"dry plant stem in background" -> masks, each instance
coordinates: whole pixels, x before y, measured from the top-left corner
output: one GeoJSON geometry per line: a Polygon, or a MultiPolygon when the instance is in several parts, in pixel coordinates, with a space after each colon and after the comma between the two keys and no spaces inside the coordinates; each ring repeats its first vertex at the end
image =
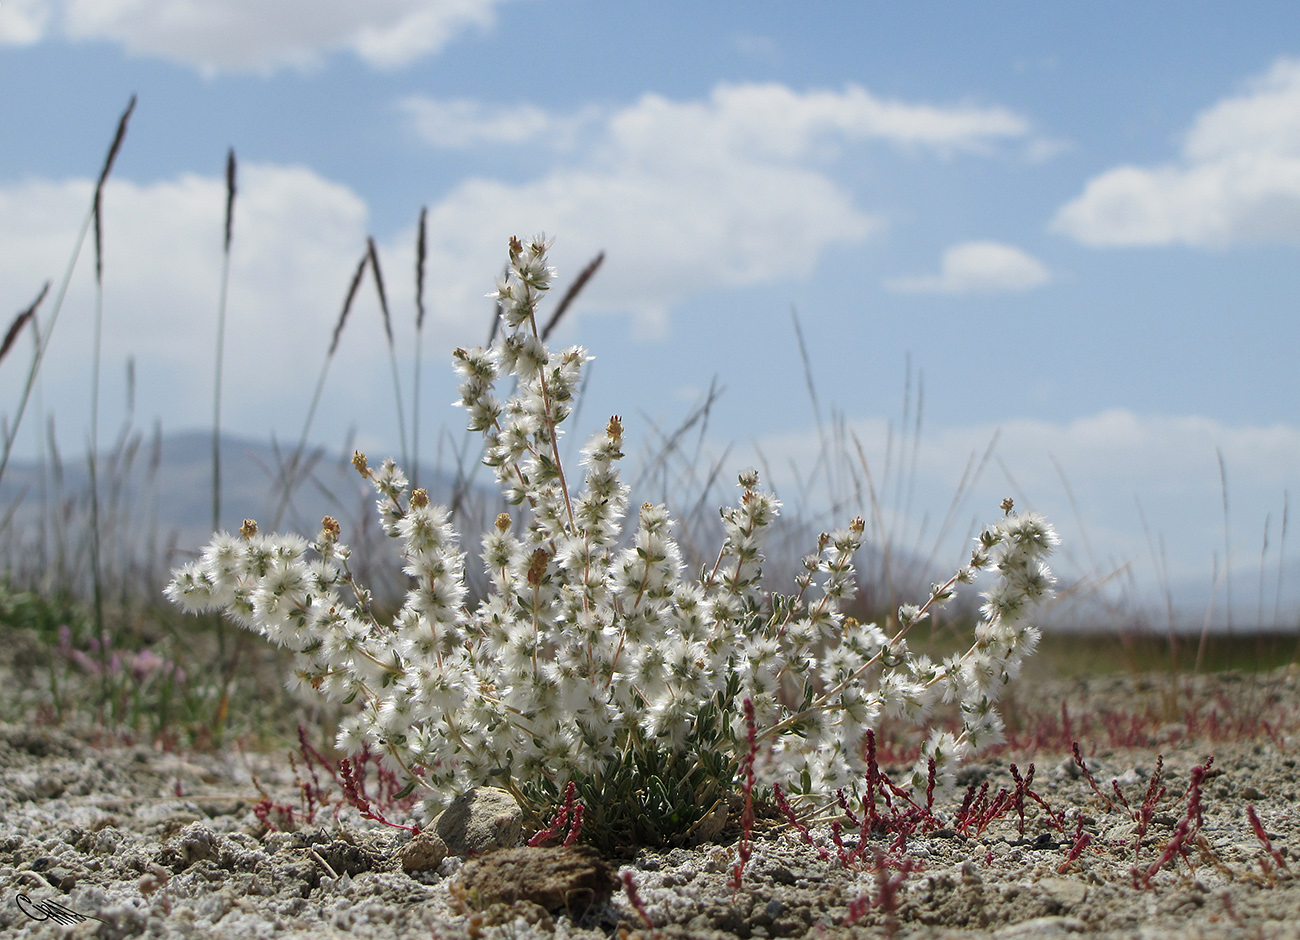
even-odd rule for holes
{"type": "Polygon", "coordinates": [[[14,419],[5,438],[3,453],[0,457],[0,479],[2,479],[9,462],[15,440],[54,328],[60,312],[87,234],[93,224],[96,228],[96,243],[100,243],[101,232],[98,221],[102,192],[125,137],[128,122],[136,103],[136,98],[133,94],[120,119],[100,174],[92,201],[92,206],[79,233],[69,263],[55,299],[48,323],[37,347],[14,419]]]}
{"type": "Polygon", "coordinates": [[[213,529],[220,527],[221,491],[220,444],[222,378],[223,374],[225,325],[227,309],[233,227],[233,216],[236,194],[236,180],[237,166],[234,148],[228,151],[226,167],[226,198],[223,234],[223,261],[218,309],[215,351],[212,456],[213,466],[212,513],[213,529]]]}
{"type": "Polygon", "coordinates": [[[287,466],[280,467],[281,479],[280,496],[272,526],[277,528],[288,506],[289,502],[300,475],[300,466],[307,447],[307,442],[313,420],[322,395],[331,362],[337,351],[343,329],[347,321],[366,269],[370,264],[371,256],[368,248],[361,258],[353,274],[340,315],[333,330],[329,347],[311,399],[297,446],[290,456],[287,466]]]}
{"type": "Polygon", "coordinates": [[[571,493],[557,445],[589,357],[581,346],[551,353],[537,330],[537,310],[552,281],[545,238],[510,242],[508,272],[496,283],[503,330],[493,345],[454,353],[470,429],[484,435],[485,459],[518,517],[503,513],[479,542],[489,594],[474,610],[467,605],[464,554],[445,508],[437,506],[390,461],[375,469],[358,453],[354,465],[376,490],[382,527],[398,541],[411,588],[393,619],[377,619],[368,591],[352,577],[338,523],[327,517],[317,538],[263,534],[249,521],[239,535],[217,534],[199,559],[177,570],[166,594],[191,611],[217,609],[297,655],[290,688],[356,706],[342,723],[336,744],[347,754],[368,748],[424,795],[428,814],[471,786],[490,783],[513,790],[539,816],[560,804],[571,781],[587,810],[584,838],[609,844],[682,839],[709,809],[740,789],[779,782],[793,799],[810,802],[858,785],[866,773],[865,736],[882,718],[902,718],[921,727],[941,702],[960,709],[958,731],[932,731],[906,784],[922,793],[952,786],[956,763],[1002,737],[997,702],[1040,636],[1027,618],[1054,581],[1044,561],[1058,540],[1042,517],[1010,511],[981,533],[968,562],[919,604],[899,607],[894,634],[842,614],[855,593],[853,558],[862,543],[863,520],[820,537],[790,595],[764,593],[762,540],[781,508],[751,470],[740,475],[740,500],[720,513],[726,538],[711,565],[688,577],[666,508],[645,503],[628,519],[628,488],[619,477],[624,425],[617,416],[583,448],[584,484],[571,493]],[[938,663],[909,650],[906,634],[984,570],[994,574],[971,647],[938,663]],[[502,375],[514,376],[516,392],[503,402],[493,392],[502,375]]]}
{"type": "Polygon", "coordinates": [[[415,298],[416,308],[414,365],[412,401],[412,433],[413,485],[419,488],[420,452],[420,400],[423,335],[423,327],[426,311],[424,299],[427,247],[427,207],[422,207],[417,226],[415,273],[415,298]]]}

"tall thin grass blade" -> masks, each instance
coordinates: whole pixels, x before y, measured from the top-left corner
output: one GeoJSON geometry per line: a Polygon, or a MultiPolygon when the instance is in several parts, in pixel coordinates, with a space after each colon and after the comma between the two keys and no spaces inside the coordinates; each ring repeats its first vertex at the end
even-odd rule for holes
{"type": "Polygon", "coordinates": [[[1088,562],[1089,570],[1094,574],[1099,573],[1101,569],[1096,560],[1088,532],[1088,528],[1072,487],[1066,475],[1064,468],[1054,454],[1049,452],[1048,456],[1056,471],[1066,494],[1079,529],[1080,538],[1082,542],[1088,562]]]}
{"type": "Polygon", "coordinates": [[[371,261],[368,249],[358,264],[350,283],[340,315],[333,330],[330,344],[319,375],[302,429],[297,447],[288,459],[287,464],[281,463],[281,490],[273,522],[272,528],[277,530],[282,520],[298,478],[298,471],[316,411],[320,401],[330,365],[338,347],[343,329],[346,323],[366,268],[371,261]]]}
{"type": "Polygon", "coordinates": [[[600,267],[606,255],[602,250],[579,274],[560,301],[552,315],[541,332],[541,339],[544,343],[558,325],[564,315],[589,281],[600,267]]]}
{"type": "Polygon", "coordinates": [[[890,593],[890,606],[893,607],[892,570],[892,556],[891,539],[886,527],[879,493],[876,487],[864,449],[855,431],[850,430],[849,434],[854,444],[860,465],[867,483],[872,519],[877,541],[880,546],[883,579],[890,593]]]}
{"type": "Polygon", "coordinates": [[[1258,594],[1257,601],[1257,613],[1255,627],[1256,632],[1262,630],[1264,625],[1263,616],[1265,581],[1265,571],[1269,541],[1269,535],[1271,520],[1271,513],[1266,515],[1264,524],[1263,539],[1260,557],[1258,594]]]}
{"type": "Polygon", "coordinates": [[[416,325],[417,331],[422,329],[426,312],[424,301],[424,294],[427,251],[427,206],[421,208],[417,230],[416,261],[416,302],[417,312],[416,325]]]}
{"type": "Polygon", "coordinates": [[[352,278],[341,313],[332,333],[330,345],[327,354],[327,360],[333,357],[339,344],[342,332],[349,315],[362,278],[371,257],[368,250],[360,260],[352,278]]]}
{"type": "Polygon", "coordinates": [[[829,494],[833,504],[836,500],[837,495],[831,463],[827,438],[825,433],[819,401],[815,385],[813,370],[796,307],[791,304],[791,318],[795,334],[798,350],[804,373],[806,387],[813,410],[822,456],[826,461],[825,469],[829,494]]]}
{"type": "Polygon", "coordinates": [[[51,338],[86,237],[91,226],[97,220],[100,195],[124,138],[128,119],[134,108],[137,99],[133,95],[119,122],[116,133],[101,171],[91,208],[78,235],[51,313],[49,324],[45,331],[29,369],[28,375],[13,422],[5,435],[3,453],[0,457],[0,480],[2,480],[11,456],[13,445],[35,385],[35,381],[51,338]]]}
{"type": "Polygon", "coordinates": [[[38,308],[45,298],[52,283],[47,280],[36,298],[30,306],[18,314],[12,322],[0,344],[0,363],[4,360],[14,346],[21,331],[34,318],[38,308]]]}
{"type": "Polygon", "coordinates": [[[233,221],[237,187],[236,183],[237,169],[237,164],[235,152],[232,146],[228,151],[225,176],[226,182],[227,196],[225,210],[223,250],[228,254],[230,251],[233,234],[233,221]]]}
{"type": "MultiPolygon", "coordinates": [[[[916,390],[916,400],[910,464],[907,475],[906,494],[904,502],[904,517],[910,516],[914,493],[924,410],[924,373],[918,370],[916,390]]],[[[919,552],[920,533],[914,549],[919,552]]]]}
{"type": "Polygon", "coordinates": [[[382,315],[390,358],[390,362],[396,402],[398,427],[403,466],[410,467],[402,392],[395,350],[395,344],[391,324],[391,319],[381,267],[375,243],[372,237],[368,237],[368,253],[375,282],[382,315]]]}
{"type": "Polygon", "coordinates": [[[102,238],[101,207],[103,191],[125,137],[128,123],[138,99],[133,93],[126,109],[120,118],[117,129],[99,176],[94,193],[93,207],[96,263],[96,281],[102,284],[102,238]]]}
{"type": "MultiPolygon", "coordinates": [[[[91,525],[90,546],[96,635],[104,639],[104,610],[101,529],[98,470],[98,443],[100,376],[102,356],[103,290],[103,195],[107,180],[124,141],[129,120],[137,102],[134,94],[120,120],[95,188],[92,211],[94,231],[95,271],[96,294],[93,333],[89,466],[89,483],[91,503],[91,525]]],[[[109,693],[108,644],[101,641],[101,694],[106,699],[109,693]]]]}
{"type": "MultiPolygon", "coordinates": [[[[212,453],[212,528],[214,532],[220,530],[221,498],[222,487],[220,450],[222,383],[223,377],[225,324],[227,313],[234,211],[237,191],[237,163],[234,149],[230,148],[228,152],[225,177],[226,183],[226,196],[223,235],[223,264],[217,315],[217,329],[215,358],[212,453]]],[[[223,630],[219,639],[225,639],[223,630]]]]}
{"type": "Polygon", "coordinates": [[[911,355],[909,351],[905,356],[904,400],[895,454],[897,466],[887,460],[886,467],[885,485],[892,487],[892,501],[894,518],[899,525],[905,520],[904,509],[905,491],[904,478],[904,467],[907,457],[909,429],[912,412],[912,401],[913,379],[911,355]]]}
{"type": "Polygon", "coordinates": [[[1172,592],[1169,584],[1166,552],[1163,537],[1153,540],[1152,531],[1140,501],[1135,495],[1135,504],[1157,575],[1157,583],[1164,602],[1172,665],[1176,668],[1177,660],[1177,645],[1172,597],[1172,592]]]}
{"type": "Polygon", "coordinates": [[[1278,555],[1278,568],[1273,619],[1273,626],[1277,627],[1280,623],[1280,607],[1284,574],[1285,543],[1288,531],[1289,513],[1289,493],[1284,490],[1284,498],[1280,529],[1278,555]]]}
{"type": "Polygon", "coordinates": [[[1223,573],[1227,627],[1230,634],[1233,629],[1233,618],[1231,583],[1231,553],[1230,530],[1229,501],[1228,488],[1226,480],[1226,467],[1221,448],[1216,447],[1220,476],[1224,531],[1224,541],[1225,551],[1223,573]]]}
{"type": "Polygon", "coordinates": [[[417,227],[416,266],[415,274],[416,280],[416,334],[413,385],[412,426],[412,451],[413,463],[411,470],[413,488],[419,488],[420,456],[420,415],[423,327],[426,311],[424,302],[425,270],[427,254],[427,206],[421,208],[417,227]]]}
{"type": "Polygon", "coordinates": [[[376,284],[383,322],[388,345],[392,348],[394,343],[391,322],[391,318],[386,296],[386,292],[378,257],[377,250],[373,237],[367,237],[367,252],[376,284]]]}
{"type": "Polygon", "coordinates": [[[639,476],[632,487],[632,492],[637,492],[652,478],[658,474],[666,487],[668,463],[671,457],[679,453],[681,440],[690,430],[705,421],[713,405],[724,391],[714,383],[705,399],[693,408],[679,426],[670,434],[665,435],[659,430],[656,422],[650,416],[642,414],[648,426],[661,436],[662,441],[657,450],[643,465],[639,476]]]}
{"type": "Polygon", "coordinates": [[[992,457],[997,443],[1000,437],[1001,429],[996,429],[978,462],[974,461],[975,451],[971,453],[936,536],[926,562],[927,569],[933,567],[943,549],[943,544],[956,520],[957,512],[967,495],[977,484],[992,457]]]}

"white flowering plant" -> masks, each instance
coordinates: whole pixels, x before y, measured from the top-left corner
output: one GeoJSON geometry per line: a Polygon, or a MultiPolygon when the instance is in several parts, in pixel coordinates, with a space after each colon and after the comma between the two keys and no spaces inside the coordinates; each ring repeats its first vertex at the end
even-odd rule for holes
{"type": "Polygon", "coordinates": [[[237,535],[217,534],[199,559],[178,569],[165,593],[191,612],[216,609],[297,655],[289,687],[355,707],[340,724],[338,749],[355,754],[366,744],[424,795],[429,814],[469,786],[504,786],[539,815],[556,804],[571,780],[586,806],[587,837],[609,845],[690,841],[727,809],[754,746],[762,776],[809,801],[855,784],[865,772],[864,735],[886,716],[923,724],[941,702],[959,709],[960,729],[932,731],[907,782],[914,787],[951,783],[957,763],[1002,736],[997,701],[1040,636],[1026,618],[1054,581],[1044,561],[1058,542],[1052,527],[1035,514],[1006,514],[981,533],[968,562],[920,604],[901,607],[892,634],[844,614],[855,593],[853,560],[864,536],[862,519],[820,537],[790,595],[764,594],[762,540],[781,505],[750,470],[740,475],[740,501],[720,514],[726,535],[715,561],[688,578],[665,506],[645,504],[628,520],[628,487],[618,476],[624,428],[617,416],[583,448],[584,482],[573,492],[567,481],[557,445],[589,355],[579,346],[554,354],[539,340],[536,313],[553,277],[545,238],[510,242],[508,271],[495,290],[506,330],[490,349],[455,350],[462,403],[516,518],[503,512],[480,544],[489,584],[487,597],[471,606],[464,576],[465,557],[447,509],[433,504],[390,460],[374,470],[359,452],[353,463],[377,491],[381,525],[399,544],[410,589],[396,615],[381,620],[369,592],[353,578],[337,521],[327,517],[316,539],[259,533],[251,521],[237,535]],[[969,650],[937,663],[909,649],[906,635],[984,569],[995,573],[969,650]],[[515,377],[515,393],[501,402],[494,391],[503,374],[515,377]]]}

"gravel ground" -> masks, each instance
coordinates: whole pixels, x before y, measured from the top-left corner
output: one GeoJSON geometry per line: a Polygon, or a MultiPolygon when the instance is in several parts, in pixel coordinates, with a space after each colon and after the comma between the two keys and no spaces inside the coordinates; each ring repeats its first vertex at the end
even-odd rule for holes
{"type": "Polygon", "coordinates": [[[899,846],[894,833],[876,834],[858,848],[858,829],[846,829],[844,865],[826,826],[813,826],[810,843],[789,827],[761,819],[739,891],[731,886],[738,834],[733,826],[715,843],[689,849],[639,850],[607,861],[611,874],[630,873],[645,919],[622,887],[586,907],[549,911],[529,900],[489,905],[458,858],[412,874],[402,869],[401,850],[411,835],[330,807],[297,832],[268,830],[254,810],[263,787],[278,801],[296,806],[295,777],[283,753],[171,753],[146,745],[105,744],[68,729],[0,724],[0,930],[20,937],[497,937],[504,938],[637,936],[670,938],[795,937],[1300,937],[1300,859],[1296,738],[1300,677],[1293,669],[1263,676],[1221,675],[1179,680],[1185,702],[1217,703],[1216,710],[1168,714],[1167,679],[1144,677],[1041,681],[1019,689],[1018,701],[1042,703],[1050,716],[1066,701],[1102,798],[1089,784],[1059,737],[1048,734],[965,769],[962,783],[1014,790],[1010,764],[1036,768],[1029,788],[1065,821],[1054,826],[1043,806],[1026,796],[1023,833],[1016,809],[959,825],[960,796],[935,808],[940,819],[899,846]],[[1145,834],[1139,817],[1160,754],[1165,796],[1152,800],[1145,834]],[[1199,819],[1188,785],[1213,755],[1201,782],[1199,819]],[[1254,833],[1246,807],[1253,806],[1274,852],[1254,833]],[[1183,833],[1187,850],[1159,864],[1183,833]],[[895,864],[874,872],[877,851],[895,864]],[[1163,700],[1163,725],[1149,717],[1163,700]]]}

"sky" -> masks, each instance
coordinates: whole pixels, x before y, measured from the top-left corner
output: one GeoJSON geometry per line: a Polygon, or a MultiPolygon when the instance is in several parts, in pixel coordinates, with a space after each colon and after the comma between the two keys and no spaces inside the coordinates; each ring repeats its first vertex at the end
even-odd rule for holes
{"type": "MultiPolygon", "coordinates": [[[[109,141],[131,94],[139,99],[105,196],[99,437],[111,440],[121,426],[211,429],[227,149],[238,155],[221,426],[254,439],[298,439],[352,273],[373,236],[386,280],[407,426],[414,410],[414,241],[420,209],[428,208],[427,305],[419,402],[423,458],[463,445],[450,350],[487,339],[493,285],[510,235],[553,235],[559,291],[601,250],[607,259],[552,340],[584,345],[595,358],[571,440],[579,443],[621,413],[634,455],[650,452],[716,390],[696,468],[759,466],[792,509],[814,515],[836,497],[853,512],[850,467],[817,461],[828,450],[872,472],[886,529],[958,565],[973,522],[994,520],[1002,496],[1049,515],[1063,535],[1062,574],[1153,597],[1168,585],[1198,623],[1210,598],[1265,623],[1300,604],[1291,493],[1300,496],[1300,24],[1290,3],[1122,3],[619,3],[548,0],[0,0],[0,316],[6,323],[66,271],[109,141]]],[[[337,449],[351,432],[374,457],[402,452],[391,359],[373,286],[365,286],[342,335],[308,436],[337,449]]],[[[90,435],[95,309],[90,252],[76,268],[14,450],[31,457],[51,416],[64,452],[83,452],[90,435]]],[[[32,352],[27,339],[0,365],[0,411],[11,426],[32,352]]]]}

